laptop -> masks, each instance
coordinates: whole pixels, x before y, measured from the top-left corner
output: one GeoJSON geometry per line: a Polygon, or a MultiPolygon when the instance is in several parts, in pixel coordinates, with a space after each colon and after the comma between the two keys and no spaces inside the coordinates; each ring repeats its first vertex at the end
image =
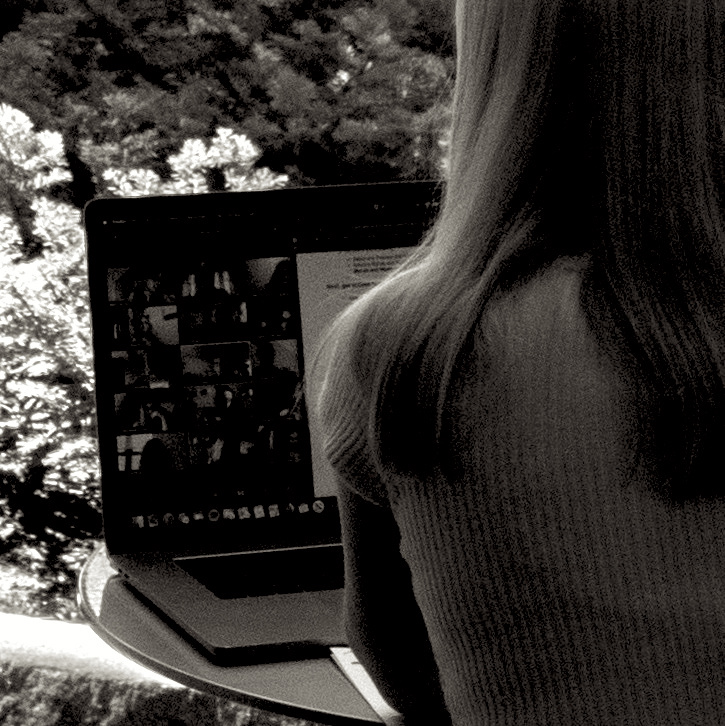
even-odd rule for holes
{"type": "Polygon", "coordinates": [[[227,664],[327,655],[329,647],[346,644],[341,621],[343,562],[335,477],[321,454],[319,431],[308,422],[302,378],[325,328],[342,308],[401,262],[428,229],[437,212],[437,185],[432,182],[404,182],[198,195],[94,200],[85,211],[94,352],[104,534],[110,561],[127,585],[213,661],[227,664]]]}

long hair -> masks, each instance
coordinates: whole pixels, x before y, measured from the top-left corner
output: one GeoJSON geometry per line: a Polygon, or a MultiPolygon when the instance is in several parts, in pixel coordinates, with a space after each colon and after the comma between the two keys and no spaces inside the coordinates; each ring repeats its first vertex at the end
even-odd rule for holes
{"type": "Polygon", "coordinates": [[[435,227],[404,266],[346,311],[327,339],[332,355],[319,403],[322,417],[332,409],[338,371],[346,371],[369,403],[367,439],[381,469],[416,476],[438,463],[444,415],[456,370],[484,308],[495,292],[565,254],[585,253],[591,257],[592,284],[661,396],[675,403],[685,470],[697,457],[725,396],[725,221],[723,217],[723,154],[725,139],[725,2],[713,0],[461,0],[457,4],[457,69],[453,103],[450,162],[441,211],[435,227]]]}

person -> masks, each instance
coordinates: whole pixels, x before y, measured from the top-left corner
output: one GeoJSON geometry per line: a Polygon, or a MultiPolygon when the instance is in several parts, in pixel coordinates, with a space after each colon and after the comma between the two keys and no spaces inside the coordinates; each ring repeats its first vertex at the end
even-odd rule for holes
{"type": "Polygon", "coordinates": [[[344,311],[327,334],[312,378],[311,393],[325,436],[325,453],[337,472],[346,562],[346,623],[352,648],[390,703],[414,723],[490,724],[713,724],[725,722],[725,493],[721,474],[725,410],[725,3],[718,0],[458,0],[456,7],[456,68],[449,164],[440,214],[432,231],[403,266],[344,311]]]}

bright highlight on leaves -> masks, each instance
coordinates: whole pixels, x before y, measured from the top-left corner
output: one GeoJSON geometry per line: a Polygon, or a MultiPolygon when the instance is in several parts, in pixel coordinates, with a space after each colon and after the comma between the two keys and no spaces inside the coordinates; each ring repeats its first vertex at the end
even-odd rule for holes
{"type": "Polygon", "coordinates": [[[226,191],[244,191],[284,187],[288,181],[288,176],[276,174],[265,168],[260,169],[253,166],[261,155],[260,150],[244,135],[234,133],[233,129],[219,128],[212,140],[192,139],[186,140],[177,154],[172,155],[166,160],[172,171],[171,180],[164,180],[154,171],[147,169],[131,169],[109,168],[102,174],[109,193],[121,196],[133,196],[167,194],[196,194],[214,191],[209,184],[209,173],[215,170],[223,175],[226,191]]]}

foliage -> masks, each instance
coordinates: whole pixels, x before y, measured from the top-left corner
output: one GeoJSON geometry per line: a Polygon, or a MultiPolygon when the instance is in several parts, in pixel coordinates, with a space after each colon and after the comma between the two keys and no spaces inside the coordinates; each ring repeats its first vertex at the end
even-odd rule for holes
{"type": "MultiPolygon", "coordinates": [[[[261,154],[245,136],[234,133],[231,129],[219,128],[214,137],[208,143],[201,139],[187,139],[179,152],[166,160],[172,172],[169,179],[163,179],[155,172],[149,169],[107,167],[102,176],[109,192],[119,196],[131,196],[161,194],[196,194],[219,190],[239,191],[274,188],[286,185],[288,176],[275,174],[266,168],[255,168],[254,164],[261,154]],[[216,182],[215,172],[222,174],[223,182],[216,182]]],[[[113,160],[114,152],[112,147],[108,152],[109,161],[113,160]]],[[[97,160],[102,154],[96,153],[97,160]]]]}
{"type": "MultiPolygon", "coordinates": [[[[0,461],[0,554],[6,566],[18,566],[46,583],[25,601],[24,609],[43,614],[49,611],[71,616],[75,572],[88,549],[85,539],[100,537],[101,529],[93,393],[94,389],[85,250],[79,211],[72,206],[46,197],[41,193],[50,185],[68,176],[60,133],[36,132],[27,116],[12,107],[0,106],[0,165],[7,187],[31,207],[34,221],[32,232],[40,247],[29,256],[11,204],[0,217],[0,461]]],[[[202,171],[210,164],[227,171],[236,189],[278,186],[287,180],[266,170],[251,168],[260,153],[246,138],[221,129],[211,143],[190,139],[171,163],[175,173],[170,182],[152,178],[146,186],[134,185],[133,170],[107,169],[105,176],[118,186],[108,186],[119,193],[208,191],[202,171]]]]}
{"type": "Polygon", "coordinates": [[[0,218],[0,448],[0,552],[4,552],[5,576],[16,566],[45,580],[46,586],[30,593],[23,607],[44,614],[47,608],[69,610],[72,606],[72,591],[83,546],[72,541],[100,535],[100,521],[93,422],[92,379],[84,250],[77,209],[39,196],[39,191],[68,176],[60,133],[35,132],[28,117],[5,104],[0,108],[0,167],[4,188],[0,218]],[[32,210],[33,229],[27,230],[37,245],[31,255],[18,219],[20,203],[32,210]]]}
{"type": "Polygon", "coordinates": [[[115,145],[123,162],[115,166],[152,170],[162,178],[170,176],[169,157],[178,154],[187,138],[212,139],[221,127],[243,135],[263,151],[257,163],[289,178],[292,184],[323,184],[440,176],[441,151],[438,144],[445,123],[451,66],[450,19],[441,0],[338,0],[323,3],[316,0],[134,0],[45,0],[0,42],[0,99],[27,114],[37,126],[62,133],[74,181],[60,192],[79,204],[90,194],[107,192],[98,162],[88,148],[78,149],[79,142],[88,139],[95,145],[115,145]],[[93,174],[84,180],[81,168],[93,174]]]}

